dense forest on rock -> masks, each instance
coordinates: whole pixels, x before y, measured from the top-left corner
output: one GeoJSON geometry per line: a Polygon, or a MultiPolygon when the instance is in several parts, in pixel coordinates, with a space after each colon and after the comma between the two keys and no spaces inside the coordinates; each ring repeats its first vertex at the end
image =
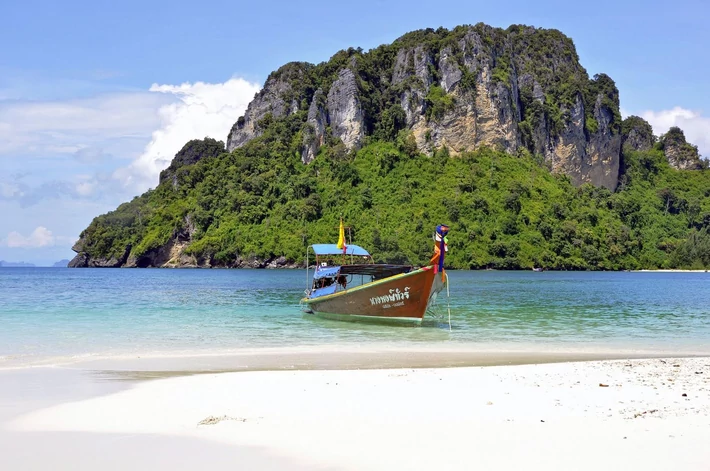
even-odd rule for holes
{"type": "Polygon", "coordinates": [[[304,165],[291,144],[294,132],[285,121],[243,148],[181,168],[174,182],[166,182],[110,213],[95,219],[82,235],[91,258],[126,262],[130,256],[136,266],[155,265],[156,252],[176,238],[190,241],[183,256],[194,257],[194,265],[233,266],[256,260],[259,267],[281,256],[290,261],[303,263],[307,243],[337,241],[337,226],[340,215],[353,230],[353,242],[369,248],[379,261],[423,264],[432,252],[431,232],[438,223],[451,225],[449,265],[454,268],[516,268],[581,269],[710,268],[710,172],[671,169],[661,150],[625,153],[623,178],[618,192],[586,185],[574,187],[567,176],[552,174],[542,162],[524,151],[517,155],[485,149],[452,158],[443,150],[431,158],[416,152],[403,134],[398,142],[372,142],[351,156],[338,154],[338,148],[326,147],[312,164],[304,165]]]}
{"type": "Polygon", "coordinates": [[[451,227],[447,265],[452,268],[621,270],[647,268],[710,268],[710,170],[678,127],[657,138],[644,120],[632,116],[623,121],[618,113],[618,92],[612,80],[603,73],[590,79],[578,63],[572,42],[555,30],[527,30],[517,26],[502,30],[478,25],[467,29],[419,31],[367,53],[357,50],[341,51],[323,65],[289,64],[273,74],[229,135],[228,144],[211,138],[190,141],[161,175],[159,186],[93,220],[76,245],[73,266],[168,266],[247,267],[303,266],[307,244],[336,242],[339,217],[352,229],[352,242],[371,250],[377,261],[423,264],[432,256],[434,226],[445,222],[451,227]],[[491,122],[480,101],[507,117],[491,122]],[[460,126],[472,121],[472,139],[460,126]],[[408,73],[397,69],[397,62],[408,63],[408,73]],[[471,44],[481,48],[473,62],[471,44]],[[447,67],[455,62],[459,68],[452,72],[447,67]]]}

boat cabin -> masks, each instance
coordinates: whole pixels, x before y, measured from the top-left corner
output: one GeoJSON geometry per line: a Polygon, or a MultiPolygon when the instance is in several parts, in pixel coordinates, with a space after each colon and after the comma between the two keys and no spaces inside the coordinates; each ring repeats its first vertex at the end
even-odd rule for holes
{"type": "MultiPolygon", "coordinates": [[[[414,267],[409,265],[375,264],[370,254],[364,249],[356,245],[347,245],[345,249],[338,248],[336,244],[314,244],[309,247],[315,255],[315,270],[310,288],[306,290],[307,298],[313,298],[328,295],[384,278],[403,273],[409,273],[414,267]]],[[[307,256],[307,272],[309,268],[307,256]]]]}

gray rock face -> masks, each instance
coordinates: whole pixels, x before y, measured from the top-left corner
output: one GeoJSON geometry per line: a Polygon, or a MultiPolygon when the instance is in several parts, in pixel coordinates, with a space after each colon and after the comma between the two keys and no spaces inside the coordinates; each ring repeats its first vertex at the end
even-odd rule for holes
{"type": "Polygon", "coordinates": [[[412,128],[422,119],[425,111],[425,99],[429,88],[433,81],[429,66],[434,64],[432,54],[425,50],[423,46],[418,46],[412,49],[400,49],[397,56],[392,79],[392,85],[404,89],[400,93],[400,105],[405,112],[407,128],[412,128]],[[410,82],[405,84],[406,80],[410,82]]]}
{"type": "Polygon", "coordinates": [[[413,65],[410,71],[410,66],[413,62],[412,51],[408,51],[404,49],[400,49],[398,52],[393,70],[393,74],[391,82],[394,86],[404,81],[408,76],[412,75],[413,69],[413,65]]]}
{"type": "Polygon", "coordinates": [[[263,132],[258,126],[260,121],[270,113],[273,118],[282,118],[298,111],[298,102],[294,99],[287,99],[292,91],[294,83],[302,78],[305,71],[305,65],[300,63],[290,63],[269,76],[263,88],[249,104],[244,116],[234,124],[229,134],[227,142],[227,151],[230,152],[242,146],[255,137],[259,136],[263,132]]]}
{"type": "Polygon", "coordinates": [[[590,135],[579,180],[590,183],[595,186],[603,186],[613,190],[618,185],[621,145],[621,134],[613,132],[611,128],[614,117],[612,111],[602,104],[602,96],[598,94],[594,108],[594,118],[598,124],[597,131],[590,135]]]}
{"type": "Polygon", "coordinates": [[[656,141],[656,137],[654,136],[652,126],[645,120],[637,116],[629,116],[622,122],[622,146],[625,151],[646,151],[651,149],[656,141]]]}
{"type": "MultiPolygon", "coordinates": [[[[522,146],[543,157],[554,171],[569,174],[575,184],[590,183],[614,189],[618,181],[621,141],[618,117],[618,93],[609,77],[591,80],[580,64],[572,41],[555,30],[542,30],[530,27],[512,27],[505,31],[483,25],[459,28],[454,40],[438,50],[435,42],[412,42],[409,37],[397,51],[391,71],[380,70],[380,84],[368,84],[383,96],[394,96],[405,113],[404,124],[412,133],[420,151],[431,155],[437,149],[445,146],[452,155],[487,146],[513,154],[522,146]],[[593,102],[587,103],[589,89],[580,89],[576,96],[561,95],[560,79],[570,88],[589,86],[605,92],[593,102]],[[540,53],[541,43],[550,52],[540,53]]],[[[363,99],[355,74],[360,63],[356,52],[351,54],[332,86],[310,95],[294,84],[303,79],[303,68],[292,66],[284,73],[272,75],[228,138],[228,151],[238,147],[260,133],[256,123],[270,112],[275,118],[287,116],[298,109],[299,100],[309,100],[309,112],[303,128],[302,162],[310,163],[327,138],[328,130],[350,150],[359,148],[365,135],[363,99]]],[[[647,148],[632,133],[624,139],[632,147],[647,148]]]]}
{"type": "Polygon", "coordinates": [[[322,89],[318,89],[314,94],[310,104],[306,124],[303,131],[303,144],[301,156],[303,162],[307,164],[315,158],[319,149],[325,143],[327,126],[331,126],[332,136],[340,139],[348,150],[358,149],[365,134],[364,115],[362,109],[355,74],[349,69],[341,69],[338,74],[338,79],[332,84],[326,98],[322,89]]]}
{"type": "Polygon", "coordinates": [[[697,170],[703,168],[697,153],[689,152],[676,145],[671,145],[665,148],[665,154],[671,167],[681,170],[697,170]]]}
{"type": "Polygon", "coordinates": [[[593,116],[598,125],[597,130],[587,136],[584,102],[578,93],[574,105],[569,109],[563,107],[561,111],[563,115],[569,114],[569,119],[557,137],[550,137],[542,124],[536,129],[534,136],[536,150],[540,150],[552,167],[553,171],[568,174],[576,186],[586,183],[614,190],[618,183],[621,143],[621,134],[613,132],[611,128],[614,117],[612,111],[602,104],[601,95],[596,99],[593,116]]]}
{"type": "Polygon", "coordinates": [[[530,131],[530,147],[532,147],[534,153],[550,158],[553,156],[553,148],[550,141],[550,134],[547,122],[543,114],[545,102],[545,96],[541,86],[530,74],[523,74],[518,79],[518,92],[519,98],[522,102],[522,95],[528,94],[531,101],[533,109],[531,113],[534,117],[530,131]]]}
{"type": "Polygon", "coordinates": [[[698,152],[697,146],[692,145],[687,142],[683,131],[677,127],[673,127],[659,139],[666,157],[670,165],[675,168],[681,170],[695,170],[704,168],[698,152]]]}
{"type": "Polygon", "coordinates": [[[82,237],[75,244],[71,249],[78,253],[67,265],[71,268],[80,268],[89,267],[100,268],[127,267],[131,268],[140,267],[185,267],[208,266],[191,255],[182,252],[189,245],[197,229],[189,213],[183,220],[181,227],[175,231],[167,244],[148,251],[139,257],[131,254],[132,247],[130,245],[126,247],[122,255],[115,257],[92,257],[87,249],[91,244],[82,237]]]}
{"type": "Polygon", "coordinates": [[[327,109],[325,109],[325,96],[322,89],[318,89],[315,93],[308,111],[307,125],[303,133],[303,140],[302,161],[304,164],[308,164],[314,159],[320,147],[324,144],[326,131],[328,120],[327,109]]]}
{"type": "MultiPolygon", "coordinates": [[[[304,133],[302,153],[302,162],[307,163],[312,161],[325,140],[327,126],[331,126],[333,136],[342,140],[348,150],[358,148],[365,134],[364,117],[355,75],[347,68],[340,71],[337,80],[332,84],[326,98],[321,88],[312,97],[304,133]]],[[[283,118],[299,111],[299,102],[296,98],[295,86],[303,79],[307,66],[300,63],[292,63],[285,66],[268,78],[263,88],[249,105],[244,116],[234,124],[227,140],[227,151],[231,151],[242,146],[263,132],[259,127],[260,121],[270,114],[274,119],[283,118]]]]}
{"type": "Polygon", "coordinates": [[[553,171],[570,175],[575,184],[582,184],[582,172],[583,160],[586,148],[586,139],[584,131],[585,127],[585,112],[582,97],[577,93],[574,104],[571,108],[561,108],[562,115],[569,113],[569,120],[556,138],[551,139],[552,145],[549,152],[545,157],[551,164],[553,171]]]}
{"type": "Polygon", "coordinates": [[[84,253],[78,253],[68,264],[68,268],[83,268],[88,267],[88,255],[84,253]]]}
{"type": "Polygon", "coordinates": [[[417,143],[421,151],[430,153],[437,148],[446,146],[453,155],[478,148],[483,145],[513,153],[520,144],[517,126],[519,117],[517,76],[514,69],[511,73],[513,84],[505,84],[493,78],[495,58],[490,51],[485,48],[479,34],[469,30],[457,44],[463,63],[459,63],[451,48],[444,48],[440,53],[439,70],[441,76],[440,87],[452,97],[453,105],[442,117],[430,119],[414,119],[415,123],[412,127],[417,143]],[[461,86],[465,70],[473,79],[473,85],[461,86]]]}
{"type": "MultiPolygon", "coordinates": [[[[84,252],[80,252],[66,265],[70,268],[116,268],[124,266],[128,258],[131,249],[130,245],[121,256],[103,259],[94,259],[84,252]]],[[[74,246],[72,250],[76,250],[74,246]]]]}
{"type": "Polygon", "coordinates": [[[483,42],[480,35],[476,32],[470,29],[459,42],[458,45],[463,54],[463,64],[468,71],[475,73],[480,65],[480,59],[484,50],[483,42]]]}
{"type": "Polygon", "coordinates": [[[624,135],[623,144],[624,149],[628,149],[634,151],[646,151],[651,149],[653,145],[653,141],[649,139],[641,133],[638,129],[634,128],[629,133],[626,137],[624,135]]]}
{"type": "Polygon", "coordinates": [[[359,147],[364,136],[364,118],[355,76],[350,69],[342,69],[338,74],[338,78],[331,87],[327,96],[327,106],[330,125],[334,137],[341,139],[347,149],[351,150],[359,147]]]}
{"type": "Polygon", "coordinates": [[[462,77],[462,73],[456,60],[453,56],[450,46],[442,50],[440,54],[439,67],[442,77],[441,82],[441,86],[446,93],[450,93],[457,84],[458,84],[462,77]]]}

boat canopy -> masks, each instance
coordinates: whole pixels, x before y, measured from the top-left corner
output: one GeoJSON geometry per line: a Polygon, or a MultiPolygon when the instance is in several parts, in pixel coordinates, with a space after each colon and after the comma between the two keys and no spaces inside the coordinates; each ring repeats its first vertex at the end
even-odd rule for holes
{"type": "Polygon", "coordinates": [[[359,246],[355,245],[347,245],[345,250],[338,248],[336,244],[314,244],[310,247],[312,247],[316,255],[338,255],[343,254],[359,256],[371,256],[366,250],[359,246]]]}

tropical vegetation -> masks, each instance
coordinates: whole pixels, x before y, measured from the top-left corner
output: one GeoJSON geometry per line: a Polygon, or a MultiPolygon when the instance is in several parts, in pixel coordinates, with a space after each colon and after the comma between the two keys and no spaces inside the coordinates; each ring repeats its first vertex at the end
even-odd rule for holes
{"type": "Polygon", "coordinates": [[[96,258],[118,257],[128,249],[136,259],[164,245],[179,232],[190,226],[191,240],[185,251],[216,266],[231,266],[239,259],[272,259],[281,255],[294,262],[303,262],[308,243],[336,242],[339,217],[351,228],[351,241],[369,249],[379,261],[424,264],[433,250],[432,234],[436,224],[447,223],[451,228],[447,266],[464,269],[525,269],[533,267],[569,270],[606,270],[710,267],[710,170],[676,170],[670,167],[661,149],[656,148],[645,152],[625,151],[620,185],[616,192],[589,185],[573,186],[568,176],[553,174],[542,159],[521,149],[516,156],[486,148],[452,157],[444,147],[431,157],[419,153],[408,131],[400,131],[392,141],[373,139],[357,152],[346,153],[339,141],[326,144],[312,163],[305,165],[300,161],[299,117],[293,116],[271,124],[262,135],[231,153],[214,154],[214,143],[191,142],[185,147],[209,149],[211,154],[193,164],[170,169],[174,177],[107,214],[96,218],[84,232],[84,251],[96,258]]]}

